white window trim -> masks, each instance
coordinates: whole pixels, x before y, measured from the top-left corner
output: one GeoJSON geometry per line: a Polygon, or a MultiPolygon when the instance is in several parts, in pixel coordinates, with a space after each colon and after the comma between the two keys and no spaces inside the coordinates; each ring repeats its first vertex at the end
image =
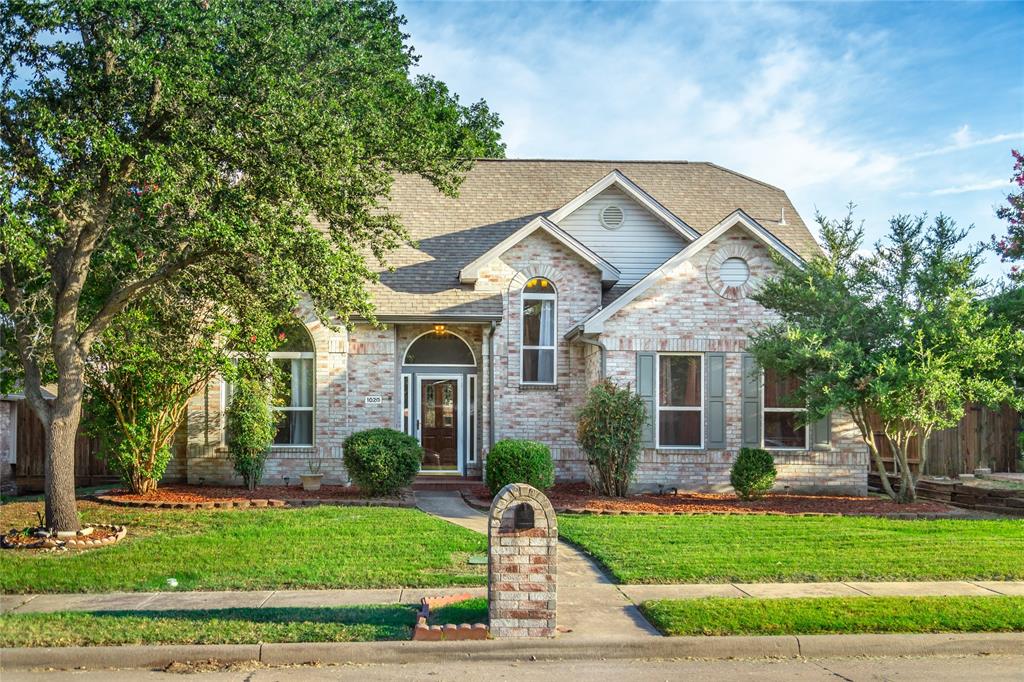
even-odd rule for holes
{"type": "Polygon", "coordinates": [[[665,450],[705,450],[705,422],[704,407],[706,398],[705,391],[705,358],[703,353],[683,352],[658,352],[656,356],[654,384],[656,416],[655,425],[655,443],[656,449],[665,450]],[[660,401],[660,359],[664,356],[687,356],[700,358],[700,398],[698,407],[688,406],[661,406],[660,401]],[[660,414],[664,411],[693,412],[700,412],[700,444],[687,446],[679,445],[662,445],[660,441],[660,414]]]}
{"type": "Polygon", "coordinates": [[[284,412],[309,412],[311,416],[311,442],[307,444],[281,444],[271,443],[270,450],[285,450],[308,449],[316,446],[316,365],[314,352],[272,352],[267,355],[270,361],[285,359],[308,359],[312,361],[311,365],[313,386],[313,404],[308,407],[280,407],[270,404],[271,411],[284,412]]]}
{"type": "MultiPolygon", "coordinates": [[[[552,294],[542,293],[527,293],[524,285],[520,297],[520,364],[520,385],[533,385],[552,386],[557,385],[558,375],[558,318],[557,289],[552,294]],[[537,300],[553,300],[553,345],[545,346],[525,345],[524,341],[525,327],[525,309],[527,301],[534,301],[537,300]],[[523,379],[524,355],[525,350],[551,350],[553,357],[552,381],[527,381],[523,379]]],[[[550,287],[555,288],[553,282],[550,287]]]]}
{"type": "Polygon", "coordinates": [[[477,435],[477,412],[479,401],[479,384],[476,374],[467,375],[467,391],[466,396],[468,404],[466,412],[467,426],[466,424],[467,438],[466,461],[469,465],[477,463],[477,449],[476,445],[477,435]]]}
{"type": "Polygon", "coordinates": [[[765,442],[765,415],[769,413],[783,413],[802,412],[806,413],[806,408],[792,407],[781,407],[767,408],[765,405],[765,373],[762,368],[760,379],[761,407],[761,422],[760,426],[761,436],[761,445],[762,449],[773,451],[783,451],[796,452],[805,451],[810,449],[810,424],[804,424],[805,438],[805,443],[803,447],[767,446],[765,442]]]}

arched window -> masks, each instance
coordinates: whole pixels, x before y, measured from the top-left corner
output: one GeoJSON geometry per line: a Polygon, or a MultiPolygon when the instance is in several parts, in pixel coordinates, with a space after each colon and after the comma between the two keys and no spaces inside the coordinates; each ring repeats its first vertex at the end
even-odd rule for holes
{"type": "Polygon", "coordinates": [[[276,333],[280,345],[268,355],[281,371],[283,383],[271,409],[282,413],[274,444],[285,446],[309,446],[313,444],[314,390],[314,346],[308,331],[299,321],[295,321],[277,328],[276,333]]]}
{"type": "Polygon", "coordinates": [[[547,278],[531,278],[522,291],[521,368],[521,382],[525,384],[554,384],[556,375],[556,292],[552,283],[547,278]]]}
{"type": "Polygon", "coordinates": [[[445,329],[442,325],[438,325],[438,330],[421,335],[411,343],[405,355],[404,364],[409,365],[461,366],[476,366],[475,358],[471,349],[465,341],[458,335],[445,329]]]}

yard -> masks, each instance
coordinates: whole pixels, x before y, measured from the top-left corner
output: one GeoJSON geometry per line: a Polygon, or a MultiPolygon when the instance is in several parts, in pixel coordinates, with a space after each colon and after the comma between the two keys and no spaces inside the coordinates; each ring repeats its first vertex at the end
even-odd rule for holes
{"type": "Polygon", "coordinates": [[[265,642],[343,642],[408,639],[415,619],[414,608],[408,605],[376,605],[323,608],[250,608],[178,611],[113,611],[85,613],[72,612],[15,614],[0,616],[0,647],[81,646],[145,644],[247,644],[265,642]]]}
{"type": "Polygon", "coordinates": [[[974,632],[1024,631],[1024,597],[863,597],[841,598],[767,599],[725,598],[651,601],[643,604],[642,610],[655,626],[667,635],[764,635],[805,634],[974,632]]]}
{"type": "Polygon", "coordinates": [[[560,535],[598,559],[620,583],[774,582],[861,580],[879,581],[892,580],[1024,579],[1024,520],[896,520],[867,517],[831,517],[724,515],[666,516],[598,516],[562,514],[559,518],[560,535]]]}
{"type": "MultiPolygon", "coordinates": [[[[199,511],[135,510],[81,501],[79,506],[86,522],[128,524],[128,536],[115,546],[82,551],[57,552],[6,550],[0,553],[0,592],[84,592],[168,590],[168,578],[177,580],[177,590],[238,590],[310,588],[430,587],[485,584],[485,567],[468,565],[468,556],[486,553],[485,537],[412,509],[365,507],[199,511]]],[[[15,502],[0,506],[0,528],[34,526],[41,502],[15,502]]]]}

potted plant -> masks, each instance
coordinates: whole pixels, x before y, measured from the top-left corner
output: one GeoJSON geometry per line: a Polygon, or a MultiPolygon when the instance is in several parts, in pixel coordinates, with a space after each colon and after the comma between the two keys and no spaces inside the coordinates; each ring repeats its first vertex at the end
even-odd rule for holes
{"type": "Polygon", "coordinates": [[[322,463],[322,459],[317,451],[311,451],[307,456],[307,463],[308,473],[300,474],[303,490],[308,491],[319,491],[323,475],[321,472],[322,463]]]}

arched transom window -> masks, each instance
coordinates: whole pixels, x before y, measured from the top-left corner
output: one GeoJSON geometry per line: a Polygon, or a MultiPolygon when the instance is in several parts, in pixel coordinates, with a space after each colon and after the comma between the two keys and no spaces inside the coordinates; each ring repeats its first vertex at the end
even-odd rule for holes
{"type": "Polygon", "coordinates": [[[521,382],[525,384],[554,384],[556,375],[556,292],[552,283],[548,279],[538,277],[528,280],[522,292],[521,382]]]}
{"type": "Polygon", "coordinates": [[[405,365],[463,366],[473,367],[477,364],[472,351],[464,339],[452,332],[447,330],[444,325],[437,325],[435,331],[426,333],[418,337],[410,345],[403,360],[405,365]]]}

